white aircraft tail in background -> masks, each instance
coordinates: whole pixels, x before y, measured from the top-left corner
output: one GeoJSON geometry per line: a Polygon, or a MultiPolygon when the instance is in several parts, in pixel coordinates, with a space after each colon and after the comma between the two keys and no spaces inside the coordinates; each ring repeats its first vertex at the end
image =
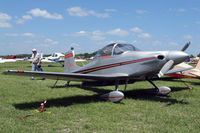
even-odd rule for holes
{"type": "Polygon", "coordinates": [[[195,78],[200,79],[200,58],[195,68],[192,67],[192,66],[185,63],[182,63],[175,66],[172,70],[183,69],[184,69],[187,71],[184,71],[171,74],[168,74],[168,76],[176,78],[195,78]],[[187,70],[186,69],[188,68],[189,69],[191,70],[187,70]]]}
{"type": "Polygon", "coordinates": [[[200,59],[199,59],[195,68],[200,70],[200,59]]]}

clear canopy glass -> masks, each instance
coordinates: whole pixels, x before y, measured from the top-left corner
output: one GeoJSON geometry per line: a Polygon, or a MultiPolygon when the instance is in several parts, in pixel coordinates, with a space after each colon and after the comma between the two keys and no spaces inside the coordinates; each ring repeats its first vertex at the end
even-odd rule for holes
{"type": "Polygon", "coordinates": [[[138,49],[134,46],[130,44],[120,43],[113,43],[111,44],[110,44],[106,46],[98,51],[96,56],[105,56],[118,55],[122,54],[127,51],[139,51],[139,49],[138,49]]]}

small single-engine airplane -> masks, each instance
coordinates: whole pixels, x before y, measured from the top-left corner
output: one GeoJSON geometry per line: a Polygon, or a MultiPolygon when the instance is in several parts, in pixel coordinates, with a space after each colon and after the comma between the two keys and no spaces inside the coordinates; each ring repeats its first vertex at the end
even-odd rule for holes
{"type": "MultiPolygon", "coordinates": [[[[64,63],[65,59],[64,58],[65,55],[62,53],[55,53],[51,54],[51,55],[47,57],[43,57],[43,54],[41,54],[41,58],[42,58],[41,62],[54,63],[64,63]]],[[[82,59],[78,57],[79,58],[75,58],[75,62],[84,62],[88,60],[82,59]]]]}
{"type": "Polygon", "coordinates": [[[8,59],[0,58],[0,63],[15,62],[16,62],[16,59],[8,59]]]}
{"type": "Polygon", "coordinates": [[[42,60],[40,61],[45,62],[64,62],[64,57],[65,55],[61,53],[53,53],[52,55],[47,57],[43,57],[43,55],[40,56],[42,56],[42,60]]]}
{"type": "MultiPolygon", "coordinates": [[[[106,46],[98,51],[94,59],[88,64],[82,67],[77,66],[74,59],[73,54],[70,50],[64,57],[65,58],[64,67],[64,72],[50,72],[32,71],[12,70],[8,70],[3,73],[8,74],[12,74],[22,76],[20,75],[27,76],[41,76],[47,78],[58,80],[75,81],[81,81],[83,86],[96,86],[100,85],[104,86],[109,85],[115,85],[115,90],[109,93],[101,96],[113,102],[117,102],[122,100],[124,98],[124,94],[120,91],[118,91],[118,84],[125,84],[125,88],[126,90],[127,84],[132,83],[139,80],[146,80],[150,82],[155,88],[158,94],[167,94],[172,90],[168,87],[162,86],[163,87],[158,87],[153,83],[151,79],[161,77],[166,73],[170,74],[170,70],[173,66],[178,64],[184,61],[189,58],[189,55],[184,52],[189,46],[190,42],[183,47],[181,51],[141,51],[134,46],[130,44],[118,43],[113,43],[106,46]]],[[[180,70],[177,70],[172,73],[180,71],[180,70]]]]}
{"type": "Polygon", "coordinates": [[[175,66],[173,67],[175,68],[171,69],[176,71],[178,69],[185,69],[189,68],[190,70],[180,72],[168,74],[167,75],[171,77],[178,78],[195,78],[200,79],[200,59],[199,59],[195,68],[192,67],[192,66],[185,63],[182,63],[175,66]]]}

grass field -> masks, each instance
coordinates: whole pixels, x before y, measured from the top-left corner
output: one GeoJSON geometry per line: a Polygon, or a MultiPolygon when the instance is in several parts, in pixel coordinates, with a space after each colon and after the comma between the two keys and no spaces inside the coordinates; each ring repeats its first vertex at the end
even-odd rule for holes
{"type": "MultiPolygon", "coordinates": [[[[64,87],[65,81],[59,81],[56,88],[52,88],[55,81],[51,80],[32,80],[28,77],[11,76],[0,74],[0,132],[4,133],[13,132],[23,132],[27,133],[38,132],[42,133],[51,132],[66,132],[87,132],[104,133],[109,132],[113,133],[130,132],[134,133],[153,132],[151,133],[160,132],[191,132],[200,132],[200,80],[190,79],[185,79],[189,85],[193,86],[192,90],[187,89],[181,81],[154,81],[157,85],[161,86],[165,85],[171,87],[172,91],[169,95],[169,97],[159,97],[151,93],[152,86],[147,82],[136,82],[138,83],[128,85],[128,89],[124,93],[126,98],[119,104],[103,101],[99,98],[99,94],[107,92],[115,88],[111,86],[107,87],[103,87],[83,89],[79,87],[80,83],[73,82],[71,87],[64,87]],[[37,110],[39,106],[46,98],[47,104],[46,111],[42,113],[38,113],[37,110]]],[[[7,69],[21,69],[30,70],[30,62],[17,62],[15,63],[10,63],[0,64],[0,70],[1,72],[7,69]]],[[[46,71],[63,71],[63,68],[58,64],[54,67],[47,67],[47,64],[43,64],[43,69],[46,71]]],[[[119,87],[123,89],[124,85],[119,87]]]]}

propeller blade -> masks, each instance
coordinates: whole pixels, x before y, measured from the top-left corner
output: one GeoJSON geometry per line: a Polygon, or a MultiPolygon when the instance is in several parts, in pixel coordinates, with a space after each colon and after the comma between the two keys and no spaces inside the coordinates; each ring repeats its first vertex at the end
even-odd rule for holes
{"type": "Polygon", "coordinates": [[[165,64],[162,68],[158,74],[159,79],[161,77],[166,73],[167,73],[174,63],[174,61],[172,60],[170,60],[166,63],[165,64]]]}
{"type": "Polygon", "coordinates": [[[184,51],[189,47],[190,43],[189,41],[188,44],[187,42],[181,50],[182,51],[184,51]]]}

